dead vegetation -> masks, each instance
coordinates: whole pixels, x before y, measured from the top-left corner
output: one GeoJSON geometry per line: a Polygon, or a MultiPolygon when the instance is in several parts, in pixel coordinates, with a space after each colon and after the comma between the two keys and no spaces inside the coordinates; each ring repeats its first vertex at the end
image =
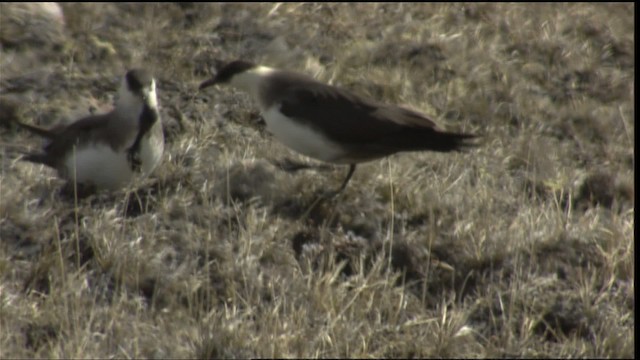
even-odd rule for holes
{"type": "Polygon", "coordinates": [[[40,46],[48,37],[34,36],[11,42],[10,17],[0,22],[0,139],[3,146],[0,179],[0,358],[201,357],[598,357],[634,357],[634,4],[63,4],[65,27],[52,46],[40,46]],[[338,185],[347,168],[283,171],[273,164],[286,158],[311,162],[276,143],[264,130],[254,104],[245,96],[226,89],[198,92],[197,87],[221,61],[237,58],[295,69],[383,101],[401,103],[424,111],[450,128],[483,134],[482,147],[465,154],[402,154],[360,166],[345,193],[335,201],[319,205],[303,216],[319,192],[338,185]],[[118,79],[128,67],[147,65],[156,75],[167,144],[163,161],[151,178],[120,193],[95,195],[76,201],[59,192],[61,183],[50,170],[14,160],[6,146],[38,146],[34,139],[10,125],[13,118],[46,126],[111,102],[118,79]]]}

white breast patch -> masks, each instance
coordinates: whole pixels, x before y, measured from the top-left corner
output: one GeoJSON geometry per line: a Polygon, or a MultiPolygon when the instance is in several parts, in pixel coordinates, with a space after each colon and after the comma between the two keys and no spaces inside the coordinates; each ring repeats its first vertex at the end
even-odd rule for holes
{"type": "Polygon", "coordinates": [[[262,114],[267,124],[267,130],[271,133],[281,142],[292,149],[307,156],[327,162],[335,162],[340,163],[339,159],[345,154],[340,146],[320,133],[315,131],[308,126],[299,123],[283,115],[279,110],[279,104],[276,104],[262,114]]]}
{"type": "MultiPolygon", "coordinates": [[[[87,183],[92,184],[101,189],[115,190],[124,186],[132,179],[135,174],[131,168],[127,152],[116,152],[109,146],[105,144],[93,144],[75,150],[75,163],[73,154],[68,154],[64,164],[66,173],[68,178],[73,179],[75,174],[76,181],[79,183],[87,183]]],[[[146,176],[150,174],[160,161],[164,144],[151,143],[147,137],[142,143],[140,156],[142,176],[146,176]]]]}
{"type": "Polygon", "coordinates": [[[82,148],[77,148],[75,152],[75,163],[73,152],[68,154],[65,160],[65,168],[68,178],[73,179],[75,174],[76,181],[79,183],[87,183],[94,184],[97,188],[112,189],[116,189],[123,186],[131,179],[133,174],[128,161],[126,152],[118,153],[114,151],[110,146],[103,144],[92,144],[92,146],[86,146],[82,148]]]}
{"type": "MultiPolygon", "coordinates": [[[[164,146],[164,142],[162,137],[153,137],[151,136],[154,130],[153,127],[142,141],[140,151],[140,157],[142,165],[142,173],[146,176],[150,174],[160,162],[163,151],[164,146]]],[[[153,126],[158,126],[157,124],[153,126]]]]}

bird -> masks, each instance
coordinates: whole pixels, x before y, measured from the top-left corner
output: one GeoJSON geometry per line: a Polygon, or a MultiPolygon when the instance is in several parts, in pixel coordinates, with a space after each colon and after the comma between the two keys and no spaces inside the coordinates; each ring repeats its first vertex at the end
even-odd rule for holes
{"type": "Polygon", "coordinates": [[[199,90],[218,84],[228,84],[247,93],[257,102],[268,131],[279,141],[290,148],[306,156],[329,163],[348,165],[349,170],[340,187],[329,195],[337,195],[345,189],[355,170],[357,164],[385,157],[399,152],[420,151],[452,152],[475,146],[473,139],[478,137],[473,134],[450,132],[439,129],[433,120],[421,113],[402,106],[383,104],[338,87],[323,83],[303,74],[287,70],[281,70],[243,60],[234,60],[223,65],[214,76],[200,84],[199,90]]]}
{"type": "Polygon", "coordinates": [[[41,151],[35,152],[22,151],[22,160],[38,164],[43,164],[56,170],[59,176],[89,191],[103,190],[116,190],[126,186],[135,175],[140,174],[144,177],[150,174],[160,162],[164,148],[164,138],[161,120],[159,114],[155,80],[148,70],[137,68],[127,71],[120,84],[113,110],[103,114],[93,114],[79,119],[67,125],[60,125],[47,129],[16,121],[20,127],[47,140],[46,144],[41,151]]]}

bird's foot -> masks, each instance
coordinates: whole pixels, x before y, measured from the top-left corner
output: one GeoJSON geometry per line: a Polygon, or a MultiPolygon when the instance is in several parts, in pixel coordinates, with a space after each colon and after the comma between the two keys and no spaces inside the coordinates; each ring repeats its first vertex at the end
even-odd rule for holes
{"type": "Polygon", "coordinates": [[[332,201],[336,199],[338,195],[342,192],[342,188],[337,190],[323,190],[317,191],[314,197],[314,200],[308,207],[301,217],[301,219],[305,219],[316,209],[321,205],[326,202],[332,201]]]}

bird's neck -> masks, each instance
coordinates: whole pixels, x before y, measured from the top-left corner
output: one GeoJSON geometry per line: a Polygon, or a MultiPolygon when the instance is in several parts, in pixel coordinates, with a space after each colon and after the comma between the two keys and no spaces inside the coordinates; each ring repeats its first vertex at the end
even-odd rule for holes
{"type": "Polygon", "coordinates": [[[262,81],[275,71],[275,69],[264,66],[259,66],[257,67],[237,75],[232,78],[231,85],[250,94],[255,98],[258,98],[258,94],[260,86],[262,81]]]}
{"type": "Polygon", "coordinates": [[[137,121],[132,121],[132,119],[138,119],[147,106],[150,110],[157,111],[157,99],[155,89],[155,81],[152,82],[151,89],[148,95],[147,105],[141,98],[132,93],[127,87],[127,83],[123,81],[120,86],[115,104],[114,113],[117,115],[113,125],[122,128],[134,128],[138,126],[137,121]]]}
{"type": "Polygon", "coordinates": [[[114,121],[114,126],[125,127],[136,126],[137,124],[131,119],[135,118],[137,119],[143,111],[144,107],[143,103],[139,102],[122,100],[116,103],[114,111],[117,116],[115,117],[116,121],[114,121]],[[121,122],[117,124],[115,124],[116,122],[121,122]]]}

